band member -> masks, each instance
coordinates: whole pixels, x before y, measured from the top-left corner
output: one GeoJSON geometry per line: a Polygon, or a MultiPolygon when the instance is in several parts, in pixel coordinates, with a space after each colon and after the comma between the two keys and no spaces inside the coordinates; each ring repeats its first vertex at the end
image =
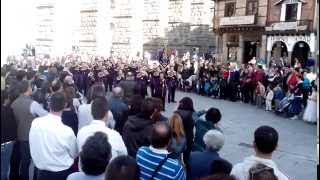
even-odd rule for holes
{"type": "Polygon", "coordinates": [[[164,74],[162,71],[160,74],[159,72],[159,80],[157,84],[155,84],[155,88],[154,97],[161,99],[163,104],[163,108],[164,108],[163,110],[165,110],[165,102],[167,87],[167,85],[164,74]]]}
{"type": "Polygon", "coordinates": [[[176,103],[175,98],[175,93],[177,85],[177,81],[176,72],[172,71],[168,71],[167,83],[168,89],[168,102],[169,104],[171,102],[176,103]]]}
{"type": "Polygon", "coordinates": [[[80,69],[79,82],[79,89],[81,93],[87,94],[87,91],[90,86],[90,79],[89,79],[90,77],[88,76],[90,71],[89,68],[87,64],[83,64],[80,69]]]}
{"type": "Polygon", "coordinates": [[[144,98],[147,94],[147,83],[148,77],[146,73],[142,71],[137,74],[136,83],[136,92],[134,93],[139,94],[144,98]]]}
{"type": "Polygon", "coordinates": [[[159,70],[154,70],[153,75],[151,77],[150,84],[151,82],[150,86],[151,90],[151,96],[154,97],[155,97],[155,93],[158,86],[159,88],[160,84],[159,70]]]}
{"type": "Polygon", "coordinates": [[[108,90],[108,88],[110,92],[112,92],[112,88],[116,74],[114,68],[115,70],[114,66],[109,63],[106,64],[106,69],[108,73],[106,74],[106,78],[105,87],[107,92],[108,90]]]}

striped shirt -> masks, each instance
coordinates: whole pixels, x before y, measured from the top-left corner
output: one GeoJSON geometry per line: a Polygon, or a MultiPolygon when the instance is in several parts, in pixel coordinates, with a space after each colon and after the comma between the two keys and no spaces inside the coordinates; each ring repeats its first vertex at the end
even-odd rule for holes
{"type": "MultiPolygon", "coordinates": [[[[162,160],[168,155],[168,151],[156,149],[152,147],[142,147],[138,150],[136,159],[139,167],[140,169],[140,180],[149,180],[157,167],[162,160]]],[[[162,166],[157,173],[154,178],[156,180],[186,180],[185,176],[184,169],[180,162],[174,159],[168,158],[167,160],[162,166]]]]}

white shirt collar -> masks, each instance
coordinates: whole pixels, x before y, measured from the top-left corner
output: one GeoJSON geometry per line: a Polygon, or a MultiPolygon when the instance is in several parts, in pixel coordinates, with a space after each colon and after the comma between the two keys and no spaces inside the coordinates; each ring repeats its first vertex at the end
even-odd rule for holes
{"type": "Polygon", "coordinates": [[[149,149],[153,152],[159,154],[168,154],[170,153],[166,150],[162,149],[157,149],[151,146],[149,146],[149,149]]]}
{"type": "Polygon", "coordinates": [[[101,120],[93,120],[92,119],[91,124],[100,125],[101,125],[105,126],[105,122],[101,120]]]}
{"type": "Polygon", "coordinates": [[[61,119],[61,116],[58,116],[51,113],[48,113],[48,116],[52,119],[56,120],[61,121],[62,117],[61,119]]]}

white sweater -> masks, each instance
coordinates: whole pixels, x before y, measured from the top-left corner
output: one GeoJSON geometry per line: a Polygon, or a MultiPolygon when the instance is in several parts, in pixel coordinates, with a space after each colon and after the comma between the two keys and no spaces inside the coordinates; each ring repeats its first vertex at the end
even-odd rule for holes
{"type": "Polygon", "coordinates": [[[273,168],[275,174],[278,178],[278,180],[289,180],[289,177],[279,170],[277,166],[273,161],[269,159],[265,159],[254,156],[251,156],[246,158],[245,157],[244,161],[235,165],[232,170],[231,175],[235,176],[237,180],[248,180],[249,173],[249,169],[256,165],[257,164],[263,164],[271,168],[273,168]]]}

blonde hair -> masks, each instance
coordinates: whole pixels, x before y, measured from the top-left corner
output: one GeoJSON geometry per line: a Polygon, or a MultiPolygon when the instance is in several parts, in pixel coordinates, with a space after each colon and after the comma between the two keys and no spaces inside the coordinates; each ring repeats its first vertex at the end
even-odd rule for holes
{"type": "Polygon", "coordinates": [[[177,142],[179,142],[181,138],[185,136],[184,125],[183,127],[182,119],[178,113],[173,113],[173,114],[169,120],[169,126],[171,127],[172,131],[173,137],[177,139],[177,142]]]}

